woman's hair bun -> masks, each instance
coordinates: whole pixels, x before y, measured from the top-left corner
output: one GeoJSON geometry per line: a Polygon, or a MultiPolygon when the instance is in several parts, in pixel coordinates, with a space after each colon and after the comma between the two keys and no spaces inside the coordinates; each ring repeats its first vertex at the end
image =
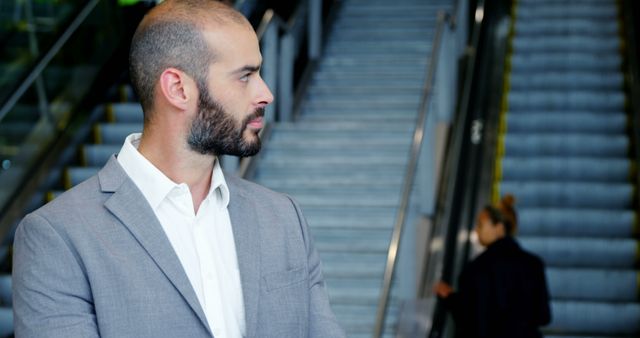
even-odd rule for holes
{"type": "Polygon", "coordinates": [[[505,207],[512,209],[513,209],[516,201],[514,196],[511,194],[506,194],[502,199],[500,203],[501,204],[505,207]]]}

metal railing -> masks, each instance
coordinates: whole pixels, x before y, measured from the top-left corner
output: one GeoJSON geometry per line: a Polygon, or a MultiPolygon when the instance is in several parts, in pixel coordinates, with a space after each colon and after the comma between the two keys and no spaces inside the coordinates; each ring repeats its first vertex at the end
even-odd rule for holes
{"type": "MultiPolygon", "coordinates": [[[[452,15],[444,11],[438,11],[435,35],[433,39],[429,65],[421,95],[416,124],[413,135],[409,156],[402,187],[401,197],[393,228],[391,239],[388,249],[386,262],[380,296],[378,302],[373,337],[378,338],[383,335],[390,296],[401,245],[410,211],[412,195],[414,191],[416,182],[420,182],[422,213],[431,213],[435,204],[435,170],[420,167],[426,162],[430,163],[426,167],[435,167],[434,159],[425,154],[425,137],[427,132],[435,130],[434,124],[439,120],[444,121],[450,120],[454,110],[457,93],[457,60],[460,56],[466,43],[466,23],[467,1],[456,1],[452,15]],[[438,108],[433,102],[438,101],[438,108]]],[[[414,295],[417,296],[417,290],[413,290],[414,295]]],[[[405,257],[413,260],[417,257],[405,257]]]]}
{"type": "MultiPolygon", "coordinates": [[[[636,163],[640,163],[640,70],[638,60],[640,49],[640,45],[638,45],[638,30],[637,16],[640,15],[640,6],[635,1],[625,0],[621,4],[623,14],[624,30],[625,34],[626,66],[625,72],[626,72],[625,80],[628,92],[630,104],[630,111],[632,124],[631,131],[631,137],[633,144],[634,152],[634,156],[636,163]]],[[[640,174],[638,174],[639,169],[636,168],[634,184],[636,184],[636,188],[640,187],[640,174]]],[[[640,199],[637,198],[635,205],[636,211],[640,211],[640,199]]]]}
{"type": "MultiPolygon", "coordinates": [[[[272,124],[277,121],[293,122],[296,97],[296,93],[294,85],[294,67],[295,61],[303,51],[304,40],[307,39],[307,56],[309,64],[313,64],[320,57],[322,42],[322,12],[323,0],[302,0],[288,21],[284,20],[271,10],[265,12],[256,30],[262,49],[263,58],[262,77],[275,96],[275,102],[265,109],[265,126],[261,132],[260,136],[264,143],[269,139],[272,124]]],[[[251,157],[239,159],[226,157],[223,161],[226,170],[235,170],[240,177],[250,177],[253,173],[256,163],[256,157],[251,157]]]]}
{"type": "MultiPolygon", "coordinates": [[[[18,101],[25,93],[30,86],[40,78],[44,70],[51,61],[60,51],[63,46],[76,31],[82,22],[83,23],[96,6],[100,0],[89,0],[80,11],[78,15],[73,20],[60,36],[49,50],[42,57],[36,64],[27,76],[12,94],[4,103],[0,109],[0,122],[12,110],[18,101]]],[[[41,106],[44,103],[40,102],[41,106]]]]}
{"type": "Polygon", "coordinates": [[[33,194],[52,168],[47,166],[54,162],[50,158],[53,153],[52,149],[61,138],[85,99],[92,86],[90,81],[100,74],[100,70],[108,60],[120,40],[122,31],[119,26],[101,29],[102,25],[112,25],[118,18],[115,4],[109,1],[87,0],[82,5],[46,51],[29,70],[27,75],[17,85],[0,107],[0,128],[3,132],[0,138],[0,238],[9,233],[14,222],[21,217],[33,194]],[[39,90],[45,90],[47,95],[40,95],[39,90]],[[38,85],[40,78],[44,82],[44,86],[38,85]]]}
{"type": "MultiPolygon", "coordinates": [[[[451,158],[445,170],[453,177],[447,177],[441,201],[442,207],[438,214],[435,225],[441,233],[444,243],[439,257],[434,257],[433,261],[438,263],[430,266],[421,285],[423,289],[422,297],[433,296],[432,285],[441,280],[454,285],[454,279],[459,274],[471,251],[470,242],[471,229],[477,210],[487,203],[490,194],[493,171],[493,161],[483,160],[495,156],[495,136],[499,121],[496,113],[500,108],[503,79],[505,68],[500,64],[496,64],[494,60],[504,60],[508,50],[507,37],[510,20],[508,3],[487,2],[479,0],[473,12],[474,20],[465,68],[465,79],[457,115],[456,128],[452,137],[449,154],[451,158]]],[[[441,299],[436,299],[429,336],[435,338],[450,336],[451,322],[447,320],[448,312],[441,299]]]]}

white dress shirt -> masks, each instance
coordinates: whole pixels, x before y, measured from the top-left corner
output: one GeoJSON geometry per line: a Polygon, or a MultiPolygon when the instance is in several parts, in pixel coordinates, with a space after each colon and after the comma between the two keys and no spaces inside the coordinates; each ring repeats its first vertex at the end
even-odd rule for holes
{"type": "Polygon", "coordinates": [[[173,182],[136,150],[142,134],[136,133],[127,137],[117,159],[120,164],[145,197],[162,226],[180,261],[204,311],[210,328],[216,338],[228,338],[243,337],[246,331],[243,299],[235,245],[228,209],[229,191],[217,159],[212,172],[211,186],[208,194],[195,214],[191,193],[187,184],[173,182]]]}

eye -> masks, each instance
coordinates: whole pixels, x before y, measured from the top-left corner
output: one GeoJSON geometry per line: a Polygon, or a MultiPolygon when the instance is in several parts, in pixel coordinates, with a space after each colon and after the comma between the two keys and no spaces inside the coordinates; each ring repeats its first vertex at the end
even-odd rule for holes
{"type": "Polygon", "coordinates": [[[249,73],[247,73],[240,77],[240,81],[244,82],[248,82],[249,78],[251,74],[249,73]]]}

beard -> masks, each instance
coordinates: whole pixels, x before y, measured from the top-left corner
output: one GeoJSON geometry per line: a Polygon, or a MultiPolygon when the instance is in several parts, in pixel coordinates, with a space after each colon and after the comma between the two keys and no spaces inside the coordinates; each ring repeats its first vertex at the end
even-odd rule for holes
{"type": "Polygon", "coordinates": [[[198,101],[198,112],[192,123],[187,142],[191,149],[203,155],[230,155],[242,157],[248,157],[257,154],[261,148],[261,142],[257,131],[247,129],[248,124],[255,119],[264,116],[264,108],[258,108],[248,116],[243,119],[240,123],[222,107],[222,105],[212,98],[206,85],[198,85],[200,93],[198,101]],[[252,134],[248,139],[244,137],[245,130],[252,134]]]}

